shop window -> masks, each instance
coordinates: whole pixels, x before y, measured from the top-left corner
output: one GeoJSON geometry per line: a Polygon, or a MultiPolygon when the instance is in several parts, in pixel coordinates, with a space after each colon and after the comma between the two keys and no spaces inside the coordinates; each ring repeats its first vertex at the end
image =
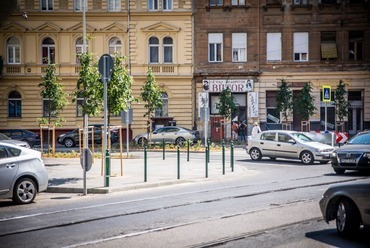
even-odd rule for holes
{"type": "Polygon", "coordinates": [[[277,109],[276,107],[277,105],[276,99],[277,95],[277,92],[275,91],[266,91],[266,123],[269,124],[273,125],[276,124],[280,124],[280,113],[277,109]]]}

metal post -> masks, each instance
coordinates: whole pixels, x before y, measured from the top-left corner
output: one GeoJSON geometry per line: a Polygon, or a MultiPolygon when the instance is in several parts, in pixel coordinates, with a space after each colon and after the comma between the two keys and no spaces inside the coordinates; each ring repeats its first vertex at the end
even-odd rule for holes
{"type": "Polygon", "coordinates": [[[222,161],[223,175],[225,175],[225,142],[223,138],[222,143],[222,161]]]}
{"type": "Polygon", "coordinates": [[[205,149],[205,177],[208,178],[208,158],[207,160],[208,154],[208,146],[206,146],[205,149]]]}
{"type": "Polygon", "coordinates": [[[145,144],[144,149],[144,182],[147,182],[147,147],[145,144]]]}
{"type": "Polygon", "coordinates": [[[189,155],[190,145],[190,141],[188,138],[187,147],[187,162],[189,162],[189,155]]]}
{"type": "Polygon", "coordinates": [[[110,171],[110,156],[109,151],[110,150],[106,149],[105,158],[105,169],[106,167],[105,174],[105,187],[109,187],[110,171]]]}
{"type": "MultiPolygon", "coordinates": [[[[84,0],[83,3],[83,53],[87,53],[86,44],[86,0],[84,0]]],[[[88,115],[86,114],[84,114],[84,136],[83,134],[84,140],[83,145],[85,149],[86,148],[88,147],[88,115]]],[[[83,183],[84,191],[83,195],[87,195],[87,187],[86,183],[87,179],[86,174],[86,170],[85,166],[83,166],[83,183]]],[[[83,165],[85,165],[86,158],[85,157],[85,153],[83,153],[82,157],[82,161],[83,165]]],[[[87,100],[85,97],[85,105],[87,100]]]]}
{"type": "Polygon", "coordinates": [[[180,179],[180,149],[178,145],[177,148],[177,179],[180,179]]]}
{"type": "Polygon", "coordinates": [[[207,159],[208,164],[210,161],[210,143],[208,140],[207,145],[208,148],[207,159]]]}
{"type": "Polygon", "coordinates": [[[163,137],[162,142],[163,157],[163,160],[165,160],[165,140],[163,137]]]}
{"type": "Polygon", "coordinates": [[[232,141],[231,143],[231,155],[230,160],[232,173],[234,170],[234,145],[232,141]]]}

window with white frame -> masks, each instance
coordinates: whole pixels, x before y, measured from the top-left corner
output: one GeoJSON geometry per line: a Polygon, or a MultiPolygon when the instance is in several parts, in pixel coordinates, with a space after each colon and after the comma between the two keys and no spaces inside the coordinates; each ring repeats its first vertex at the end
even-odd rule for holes
{"type": "Polygon", "coordinates": [[[268,61],[281,61],[282,59],[282,48],[281,33],[267,33],[267,40],[266,59],[268,61]]]}
{"type": "Polygon", "coordinates": [[[54,9],[54,0],[40,0],[40,6],[42,11],[50,11],[54,9]]]}
{"type": "Polygon", "coordinates": [[[159,63],[159,39],[156,37],[153,37],[149,38],[149,63],[159,63]]]}
{"type": "Polygon", "coordinates": [[[208,46],[209,62],[222,62],[223,58],[223,34],[221,33],[209,33],[208,36],[208,46]]]}
{"type": "Polygon", "coordinates": [[[88,52],[89,48],[88,50],[88,44],[86,40],[86,51],[84,51],[84,49],[83,38],[81,37],[76,40],[76,63],[79,64],[80,62],[79,56],[84,52],[88,52]]]}
{"type": "Polygon", "coordinates": [[[148,10],[153,11],[157,11],[159,8],[158,4],[158,0],[148,0],[148,10]]]}
{"type": "Polygon", "coordinates": [[[308,61],[309,41],[308,33],[306,32],[296,32],[293,34],[294,50],[294,61],[308,61]]]}
{"type": "Polygon", "coordinates": [[[164,11],[168,11],[173,9],[173,4],[172,2],[174,1],[170,0],[162,0],[162,8],[164,11]]]}
{"type": "Polygon", "coordinates": [[[165,37],[163,40],[163,63],[173,63],[173,39],[170,37],[165,37]]]}
{"type": "Polygon", "coordinates": [[[53,39],[49,38],[45,38],[42,43],[42,64],[55,64],[55,44],[53,39]]]}
{"type": "Polygon", "coordinates": [[[21,94],[17,91],[11,91],[8,96],[8,117],[13,118],[23,117],[22,116],[22,103],[21,94]]]}
{"type": "Polygon", "coordinates": [[[83,7],[84,7],[85,0],[74,0],[74,10],[77,11],[83,11],[83,7]]]}
{"type": "Polygon", "coordinates": [[[121,9],[121,0],[108,0],[108,11],[113,12],[120,11],[121,9]]]}
{"type": "Polygon", "coordinates": [[[162,105],[161,107],[156,109],[155,112],[155,117],[168,117],[168,97],[167,93],[163,92],[161,95],[162,105]]]}
{"type": "Polygon", "coordinates": [[[209,0],[209,5],[212,6],[223,6],[223,0],[209,0]]]}
{"type": "Polygon", "coordinates": [[[231,3],[232,6],[244,6],[245,4],[245,0],[232,0],[231,3]]]}
{"type": "Polygon", "coordinates": [[[7,48],[7,63],[10,64],[20,64],[20,43],[19,39],[13,36],[8,39],[6,44],[7,48]]]}
{"type": "Polygon", "coordinates": [[[232,36],[232,61],[235,62],[246,62],[247,60],[247,34],[245,33],[233,33],[232,36]]]}
{"type": "Polygon", "coordinates": [[[109,51],[108,53],[112,55],[116,53],[121,53],[122,45],[121,40],[119,38],[115,37],[114,37],[109,40],[109,51]]]}

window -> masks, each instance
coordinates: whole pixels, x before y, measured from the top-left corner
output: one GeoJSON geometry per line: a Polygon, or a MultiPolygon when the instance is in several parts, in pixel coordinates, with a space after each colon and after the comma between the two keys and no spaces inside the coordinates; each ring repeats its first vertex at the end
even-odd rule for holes
{"type": "Polygon", "coordinates": [[[294,61],[308,61],[308,38],[308,34],[307,32],[304,32],[300,33],[294,33],[294,38],[293,36],[294,42],[294,61]]]}
{"type": "Polygon", "coordinates": [[[165,37],[163,40],[163,63],[173,63],[173,41],[171,37],[165,37]]]}
{"type": "Polygon", "coordinates": [[[232,61],[235,62],[243,62],[247,61],[247,34],[245,33],[233,33],[232,36],[232,61]]]}
{"type": "Polygon", "coordinates": [[[54,0],[41,0],[41,10],[48,11],[49,11],[53,10],[54,4],[54,0]]]}
{"type": "Polygon", "coordinates": [[[161,97],[162,101],[162,107],[155,110],[155,117],[168,117],[168,95],[166,93],[162,93],[161,97]]]}
{"type": "Polygon", "coordinates": [[[20,44],[19,39],[13,36],[8,39],[7,42],[6,47],[7,45],[7,63],[10,64],[20,64],[20,44]]]}
{"type": "Polygon", "coordinates": [[[158,0],[148,0],[148,10],[153,11],[158,10],[158,0]]]}
{"type": "Polygon", "coordinates": [[[352,60],[362,60],[364,36],[364,32],[362,31],[350,31],[349,34],[349,59],[352,60]]]}
{"type": "Polygon", "coordinates": [[[49,114],[53,117],[55,117],[55,113],[54,113],[50,110],[51,108],[51,99],[49,98],[43,98],[43,117],[48,117],[49,115],[49,114]]]}
{"type": "Polygon", "coordinates": [[[294,5],[308,5],[308,0],[294,0],[294,5]]]}
{"type": "Polygon", "coordinates": [[[121,9],[121,0],[108,0],[108,11],[113,12],[122,10],[121,9]]]}
{"type": "Polygon", "coordinates": [[[244,6],[245,4],[245,0],[232,0],[231,3],[232,6],[244,6]]]}
{"type": "Polygon", "coordinates": [[[209,62],[222,62],[223,56],[223,34],[221,33],[210,33],[208,36],[208,46],[209,62]]]}
{"type": "Polygon", "coordinates": [[[115,37],[114,37],[109,40],[109,49],[108,53],[112,55],[116,53],[121,53],[122,43],[121,45],[121,40],[119,38],[115,37]]]}
{"type": "Polygon", "coordinates": [[[74,10],[77,11],[83,11],[83,7],[84,7],[85,0],[74,0],[74,10]]]}
{"type": "Polygon", "coordinates": [[[79,117],[83,117],[83,110],[84,98],[80,95],[82,94],[78,94],[77,98],[76,99],[76,116],[79,117]]]}
{"type": "Polygon", "coordinates": [[[159,39],[156,37],[151,37],[149,40],[149,63],[159,63],[159,39]]]}
{"type": "Polygon", "coordinates": [[[210,6],[223,6],[223,0],[210,0],[210,6]]]}
{"type": "Polygon", "coordinates": [[[292,139],[289,135],[281,133],[278,133],[278,141],[281,142],[288,143],[290,139],[291,140],[292,139]]]}
{"type": "Polygon", "coordinates": [[[336,35],[336,32],[321,32],[321,59],[325,60],[326,59],[336,59],[337,57],[336,35]]]}
{"type": "Polygon", "coordinates": [[[336,4],[337,2],[337,0],[321,0],[321,4],[336,4]]]}
{"type": "Polygon", "coordinates": [[[162,0],[162,9],[165,10],[172,10],[173,6],[172,5],[172,0],[162,0]]]}
{"type": "Polygon", "coordinates": [[[81,54],[84,52],[88,52],[88,45],[86,40],[86,51],[84,51],[83,37],[82,39],[81,37],[76,40],[76,63],[78,64],[80,63],[79,56],[81,54]]]}
{"type": "Polygon", "coordinates": [[[262,140],[275,141],[276,133],[262,133],[260,139],[262,140]]]}
{"type": "Polygon", "coordinates": [[[267,61],[281,61],[281,33],[267,33],[267,52],[266,57],[267,61]]]}
{"type": "Polygon", "coordinates": [[[266,122],[267,126],[271,129],[272,128],[277,129],[281,129],[280,124],[280,112],[277,110],[276,105],[277,107],[276,99],[277,91],[266,91],[266,122]]]}
{"type": "Polygon", "coordinates": [[[22,117],[22,101],[20,93],[17,91],[11,91],[8,96],[8,117],[13,118],[22,117]]]}
{"type": "Polygon", "coordinates": [[[42,43],[42,64],[55,64],[55,45],[53,39],[49,38],[45,38],[42,43]]]}

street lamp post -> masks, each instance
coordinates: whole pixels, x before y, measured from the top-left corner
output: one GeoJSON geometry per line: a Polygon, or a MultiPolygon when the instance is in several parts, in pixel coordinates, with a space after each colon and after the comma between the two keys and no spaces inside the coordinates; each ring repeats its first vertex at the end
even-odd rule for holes
{"type": "MultiPolygon", "coordinates": [[[[82,13],[83,11],[83,45],[82,54],[86,53],[87,52],[86,45],[86,0],[83,0],[82,13]]],[[[84,117],[84,140],[83,144],[84,150],[88,148],[88,116],[85,112],[84,117]]],[[[82,168],[83,166],[84,186],[84,195],[87,195],[86,174],[86,153],[84,152],[82,156],[83,165],[82,168]]],[[[85,104],[87,104],[87,100],[85,97],[85,104]]]]}

